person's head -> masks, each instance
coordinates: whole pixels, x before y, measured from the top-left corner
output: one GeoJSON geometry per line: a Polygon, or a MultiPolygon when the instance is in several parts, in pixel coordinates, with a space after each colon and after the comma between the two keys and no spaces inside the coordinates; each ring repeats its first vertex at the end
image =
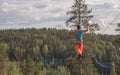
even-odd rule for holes
{"type": "Polygon", "coordinates": [[[77,29],[81,29],[81,25],[79,23],[77,26],[77,29]]]}

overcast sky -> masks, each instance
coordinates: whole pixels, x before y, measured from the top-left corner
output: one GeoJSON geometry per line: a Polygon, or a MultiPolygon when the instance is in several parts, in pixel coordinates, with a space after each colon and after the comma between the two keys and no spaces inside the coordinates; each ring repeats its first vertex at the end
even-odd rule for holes
{"type": "MultiPolygon", "coordinates": [[[[0,29],[19,28],[29,28],[36,27],[34,28],[50,27],[59,27],[64,28],[65,26],[65,22],[67,18],[66,11],[70,10],[71,5],[73,4],[74,0],[0,0],[0,29]]],[[[120,23],[120,15],[117,14],[119,14],[120,12],[120,0],[86,0],[86,4],[88,4],[89,8],[92,8],[92,13],[94,16],[91,21],[96,23],[100,24],[101,30],[100,32],[102,32],[111,22],[115,17],[116,16],[118,16],[112,24],[107,30],[105,33],[111,34],[115,34],[117,33],[113,30],[116,28],[116,24],[119,23],[120,23]]]]}

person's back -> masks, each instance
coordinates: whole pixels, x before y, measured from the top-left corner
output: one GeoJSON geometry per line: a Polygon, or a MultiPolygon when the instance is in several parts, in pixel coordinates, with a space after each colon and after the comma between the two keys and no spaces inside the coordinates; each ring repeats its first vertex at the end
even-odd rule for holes
{"type": "Polygon", "coordinates": [[[75,31],[75,37],[76,41],[82,41],[82,36],[83,38],[82,34],[82,30],[79,29],[75,31]]]}

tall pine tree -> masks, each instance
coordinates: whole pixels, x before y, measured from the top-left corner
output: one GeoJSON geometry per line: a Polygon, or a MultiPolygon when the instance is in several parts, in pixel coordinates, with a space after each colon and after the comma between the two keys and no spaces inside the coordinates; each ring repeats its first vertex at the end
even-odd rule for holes
{"type": "Polygon", "coordinates": [[[83,25],[84,26],[86,26],[88,22],[93,16],[94,15],[91,15],[92,10],[88,8],[87,4],[85,4],[85,0],[74,0],[74,4],[72,6],[72,10],[68,11],[67,14],[68,16],[69,14],[69,19],[67,19],[66,24],[67,26],[71,26],[70,27],[75,25],[79,23],[83,25]]]}

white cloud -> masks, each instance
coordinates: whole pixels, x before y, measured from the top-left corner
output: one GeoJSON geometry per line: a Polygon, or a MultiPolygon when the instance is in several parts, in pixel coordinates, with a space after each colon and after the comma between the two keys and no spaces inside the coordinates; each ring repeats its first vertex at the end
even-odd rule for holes
{"type": "MultiPolygon", "coordinates": [[[[54,25],[62,24],[66,25],[64,23],[67,17],[66,12],[66,11],[70,10],[70,8],[72,5],[74,1],[74,0],[42,0],[19,0],[21,1],[15,0],[1,0],[0,3],[0,19],[3,19],[0,22],[0,23],[5,24],[12,23],[20,25],[20,27],[24,26],[24,24],[26,24],[31,27],[30,22],[32,24],[36,24],[49,25],[51,21],[52,23],[50,24],[56,24],[54,25]],[[7,18],[10,17],[11,17],[11,19],[7,18]],[[3,18],[4,16],[4,20],[3,18]],[[16,20],[17,18],[17,22],[16,20]],[[6,22],[7,21],[9,22],[6,22]]],[[[93,12],[92,12],[94,16],[92,20],[92,22],[99,23],[101,26],[102,24],[101,29],[103,29],[107,26],[118,13],[119,11],[120,13],[120,1],[118,0],[85,0],[88,2],[86,2],[93,10],[93,12]]],[[[119,20],[115,21],[118,22],[119,22],[119,20]]],[[[1,27],[1,24],[0,25],[1,27]]]]}
{"type": "Polygon", "coordinates": [[[103,4],[107,2],[108,3],[110,3],[119,4],[120,2],[119,0],[86,0],[86,3],[93,4],[103,4]]]}
{"type": "Polygon", "coordinates": [[[6,2],[4,3],[2,4],[6,6],[9,4],[6,2]]]}

